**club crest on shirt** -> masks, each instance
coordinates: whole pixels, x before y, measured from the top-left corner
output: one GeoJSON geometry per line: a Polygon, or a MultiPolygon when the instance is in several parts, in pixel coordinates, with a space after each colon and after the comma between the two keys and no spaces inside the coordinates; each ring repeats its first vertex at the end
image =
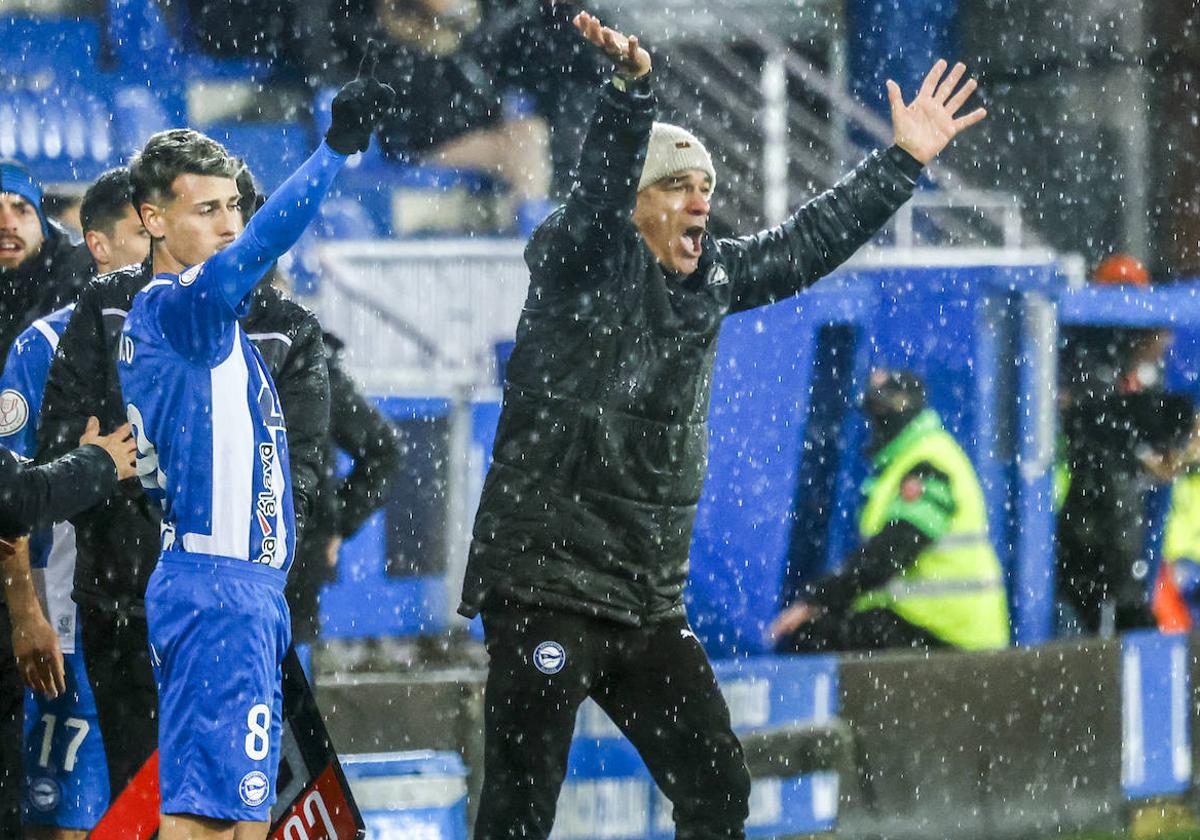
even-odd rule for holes
{"type": "Polygon", "coordinates": [[[47,777],[40,777],[30,781],[27,795],[30,805],[36,810],[43,813],[51,812],[56,809],[61,799],[61,789],[59,785],[54,779],[47,777]]]}
{"type": "Polygon", "coordinates": [[[6,436],[14,434],[24,428],[29,418],[29,408],[28,403],[23,394],[13,389],[7,389],[0,393],[0,436],[6,436]]]}
{"type": "Polygon", "coordinates": [[[729,280],[727,270],[719,263],[713,265],[708,273],[707,282],[707,286],[715,286],[728,284],[729,280]]]}
{"type": "Polygon", "coordinates": [[[533,662],[536,668],[543,673],[550,675],[555,674],[562,670],[565,665],[566,655],[563,646],[555,641],[544,641],[536,647],[533,656],[533,662]]]}

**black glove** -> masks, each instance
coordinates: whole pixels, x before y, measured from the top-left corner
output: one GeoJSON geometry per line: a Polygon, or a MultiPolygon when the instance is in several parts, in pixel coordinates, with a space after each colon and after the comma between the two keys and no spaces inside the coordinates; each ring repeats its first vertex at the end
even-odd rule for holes
{"type": "Polygon", "coordinates": [[[397,96],[393,88],[375,79],[375,69],[377,61],[377,44],[372,40],[368,44],[355,79],[341,88],[332,103],[332,122],[325,136],[326,143],[336,152],[347,155],[367,150],[372,134],[384,115],[393,107],[397,96]]]}

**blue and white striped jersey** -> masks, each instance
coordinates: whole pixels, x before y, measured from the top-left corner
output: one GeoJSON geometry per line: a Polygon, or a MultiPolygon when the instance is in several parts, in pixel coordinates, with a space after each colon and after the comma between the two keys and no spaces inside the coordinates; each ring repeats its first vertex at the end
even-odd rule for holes
{"type": "MultiPolygon", "coordinates": [[[[36,432],[49,368],[60,337],[65,329],[74,309],[73,304],[37,320],[17,338],[9,351],[0,383],[0,444],[22,457],[31,458],[37,449],[36,432]]],[[[71,598],[76,554],[75,531],[70,523],[64,522],[33,535],[31,541],[31,563],[47,606],[48,619],[57,633],[64,653],[74,653],[77,610],[71,598]]]]}
{"type": "Polygon", "coordinates": [[[345,158],[323,145],[274,193],[232,245],[178,275],[160,274],[135,297],[124,326],[117,369],[138,449],[138,472],[145,490],[164,508],[162,550],[234,558],[287,571],[294,553],[295,531],[285,424],[275,386],[257,349],[241,330],[237,320],[247,314],[250,292],[275,260],[293,244],[310,221],[345,158]]]}

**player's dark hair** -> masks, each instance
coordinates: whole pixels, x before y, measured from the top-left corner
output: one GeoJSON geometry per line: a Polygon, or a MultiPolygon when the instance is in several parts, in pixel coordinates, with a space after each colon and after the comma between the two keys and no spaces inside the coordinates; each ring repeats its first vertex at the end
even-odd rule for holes
{"type": "Polygon", "coordinates": [[[132,205],[132,190],[129,169],[125,167],[119,167],[107,171],[100,175],[84,194],[80,207],[80,223],[83,231],[99,231],[109,236],[113,235],[115,225],[132,205]]]}
{"type": "Polygon", "coordinates": [[[243,166],[220,143],[193,129],[173,129],[153,134],[143,148],[129,163],[133,204],[139,211],[143,203],[165,204],[173,198],[172,185],[177,177],[184,174],[237,178],[243,166]]]}
{"type": "Polygon", "coordinates": [[[265,201],[265,196],[259,192],[252,172],[243,158],[238,161],[242,168],[236,177],[236,181],[240,198],[240,207],[243,223],[248,224],[249,220],[265,201]]]}

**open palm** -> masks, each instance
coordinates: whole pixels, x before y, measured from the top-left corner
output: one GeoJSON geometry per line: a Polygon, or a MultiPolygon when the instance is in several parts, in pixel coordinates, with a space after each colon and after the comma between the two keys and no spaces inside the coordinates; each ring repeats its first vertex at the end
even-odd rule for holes
{"type": "Polygon", "coordinates": [[[966,69],[964,64],[958,63],[946,74],[947,62],[940,59],[930,69],[913,101],[905,105],[899,86],[892,80],[887,80],[887,89],[894,131],[895,143],[923,164],[928,163],[961,131],[982,120],[986,115],[986,110],[980,107],[960,118],[955,116],[976,89],[976,80],[972,78],[958,86],[966,69]]]}
{"type": "Polygon", "coordinates": [[[638,78],[647,74],[651,68],[651,59],[649,53],[641,47],[637,36],[627,36],[616,30],[602,25],[599,19],[586,12],[581,11],[573,19],[573,24],[585,39],[607,54],[617,66],[619,73],[629,78],[638,78]]]}

